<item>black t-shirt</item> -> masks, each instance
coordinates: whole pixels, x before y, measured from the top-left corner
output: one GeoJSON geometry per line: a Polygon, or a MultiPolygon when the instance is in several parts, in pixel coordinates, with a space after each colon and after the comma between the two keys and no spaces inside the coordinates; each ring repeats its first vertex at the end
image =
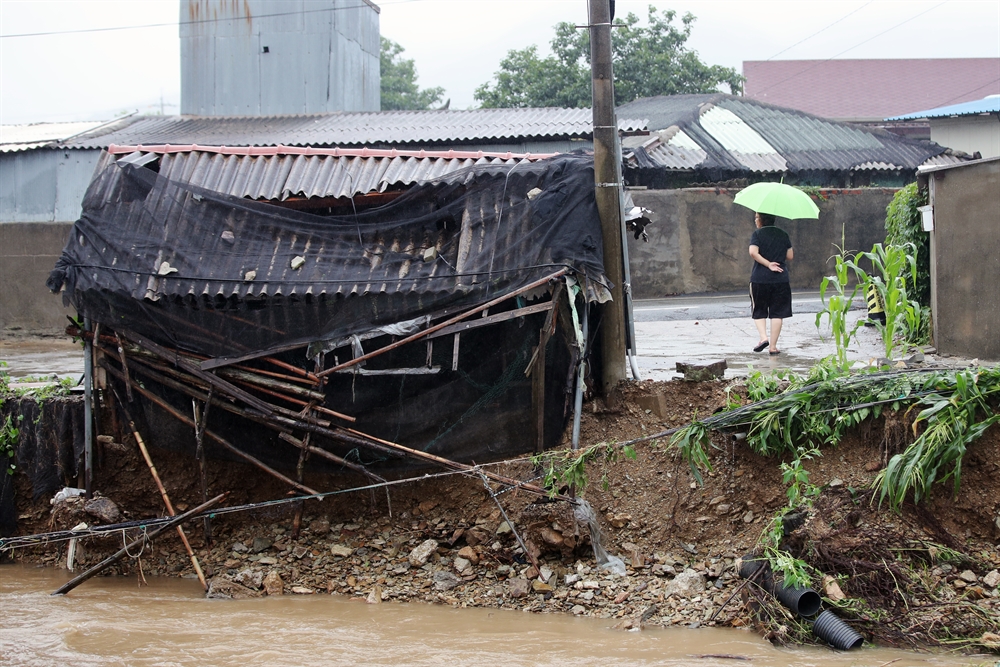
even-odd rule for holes
{"type": "Polygon", "coordinates": [[[754,283],[789,283],[789,276],[786,261],[787,250],[792,247],[790,240],[786,232],[774,226],[764,226],[754,231],[748,244],[758,246],[760,254],[769,261],[777,261],[784,271],[780,273],[772,271],[767,267],[754,260],[750,281],[754,283]]]}

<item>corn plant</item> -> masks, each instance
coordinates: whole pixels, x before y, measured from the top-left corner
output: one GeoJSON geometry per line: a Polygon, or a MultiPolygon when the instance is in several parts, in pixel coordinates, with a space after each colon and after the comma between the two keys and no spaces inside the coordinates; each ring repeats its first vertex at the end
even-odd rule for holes
{"type": "Polygon", "coordinates": [[[817,328],[821,328],[821,323],[824,316],[828,318],[836,349],[835,359],[840,367],[846,368],[848,364],[846,355],[850,342],[861,325],[860,321],[852,327],[849,326],[847,316],[852,306],[853,300],[858,294],[859,286],[855,285],[852,291],[848,294],[851,272],[856,266],[851,258],[846,258],[842,253],[834,256],[835,264],[835,275],[824,277],[820,286],[820,294],[823,305],[823,309],[817,313],[815,322],[817,328]]]}
{"type": "Polygon", "coordinates": [[[886,320],[884,324],[875,323],[883,339],[886,357],[891,359],[896,345],[901,341],[916,342],[920,335],[925,315],[919,303],[909,295],[915,292],[917,281],[916,247],[912,242],[901,245],[889,245],[875,244],[871,252],[859,253],[855,259],[863,258],[871,262],[873,270],[869,275],[853,260],[847,263],[866,288],[870,286],[876,290],[884,306],[886,320]]]}
{"type": "Polygon", "coordinates": [[[962,461],[968,445],[977,439],[992,425],[1000,422],[1000,417],[995,404],[1000,394],[1000,367],[990,369],[957,371],[953,377],[943,376],[937,379],[933,392],[921,398],[916,407],[923,407],[912,424],[916,440],[901,453],[894,456],[876,479],[874,485],[880,492],[880,502],[888,501],[893,508],[898,509],[911,492],[915,503],[929,496],[933,483],[953,478],[955,493],[959,490],[962,461]],[[924,430],[917,435],[922,425],[924,430]]]}
{"type": "Polygon", "coordinates": [[[706,447],[710,444],[709,429],[703,422],[695,421],[674,434],[671,439],[670,446],[678,449],[684,461],[688,463],[692,474],[699,485],[703,484],[703,478],[701,474],[701,469],[712,470],[706,447]]]}

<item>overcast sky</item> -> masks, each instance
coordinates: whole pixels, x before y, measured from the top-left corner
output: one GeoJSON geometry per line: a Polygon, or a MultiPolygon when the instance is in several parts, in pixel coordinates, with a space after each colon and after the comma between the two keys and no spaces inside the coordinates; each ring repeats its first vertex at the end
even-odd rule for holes
{"type": "MultiPolygon", "coordinates": [[[[50,121],[103,120],[131,111],[178,113],[180,92],[178,23],[179,0],[0,0],[0,121],[4,124],[50,121]],[[153,25],[168,25],[82,33],[64,31],[153,25]],[[61,34],[21,37],[11,35],[44,32],[61,34]]],[[[742,68],[742,61],[774,59],[1000,57],[1000,3],[996,0],[834,0],[828,1],[616,0],[616,16],[633,12],[644,18],[649,4],[697,16],[689,44],[706,63],[742,68]]],[[[415,59],[420,87],[443,86],[454,110],[474,107],[474,88],[490,80],[507,51],[536,43],[545,54],[556,22],[586,23],[587,0],[387,0],[379,3],[381,34],[403,45],[405,57],[415,59]]]]}

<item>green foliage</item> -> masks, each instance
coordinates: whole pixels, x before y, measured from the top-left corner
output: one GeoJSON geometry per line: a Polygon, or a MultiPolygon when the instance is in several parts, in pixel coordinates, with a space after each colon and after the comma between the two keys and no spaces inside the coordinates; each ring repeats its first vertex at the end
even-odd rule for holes
{"type": "Polygon", "coordinates": [[[425,110],[440,102],[445,90],[440,87],[421,89],[416,84],[417,75],[413,59],[402,58],[403,46],[382,36],[380,59],[380,86],[381,110],[425,110]]]}
{"type": "Polygon", "coordinates": [[[821,283],[820,292],[823,309],[817,313],[815,323],[819,329],[824,315],[828,318],[835,344],[837,365],[845,369],[848,365],[846,353],[851,340],[863,323],[859,321],[852,327],[848,327],[847,316],[851,309],[853,301],[857,296],[859,288],[856,284],[849,295],[847,291],[851,281],[851,270],[854,266],[853,262],[842,254],[835,255],[835,275],[824,277],[821,283]],[[833,289],[827,298],[827,292],[832,285],[833,289]]]}
{"type": "MultiPolygon", "coordinates": [[[[655,7],[649,6],[647,26],[640,25],[640,18],[632,13],[614,22],[621,27],[612,29],[612,54],[615,82],[615,101],[621,104],[643,97],[674,94],[714,92],[724,83],[735,95],[741,92],[744,79],[734,68],[707,65],[701,61],[697,53],[686,48],[695,17],[688,12],[681,17],[679,26],[674,23],[677,13],[672,10],[657,11],[655,7]]],[[[585,108],[591,106],[590,31],[576,29],[573,23],[557,24],[551,44],[552,55],[541,58],[535,45],[518,50],[510,50],[491,81],[476,88],[474,98],[486,108],[551,107],[585,108]]]]}
{"type": "Polygon", "coordinates": [[[706,449],[710,445],[709,430],[703,422],[695,421],[674,434],[671,439],[670,446],[678,449],[684,461],[687,462],[693,475],[699,485],[703,485],[703,478],[701,474],[701,469],[711,470],[711,464],[706,449]]]}
{"type": "Polygon", "coordinates": [[[912,426],[917,439],[901,453],[893,456],[886,468],[877,477],[874,486],[880,493],[880,502],[888,501],[893,508],[898,509],[912,492],[915,503],[929,496],[933,483],[953,477],[955,493],[959,490],[962,460],[969,444],[979,438],[988,427],[1000,422],[1000,414],[997,409],[997,400],[1000,396],[1000,367],[986,369],[957,371],[952,375],[935,376],[926,386],[930,391],[916,405],[922,408],[912,426]],[[917,435],[922,424],[925,429],[917,435]]]}
{"type": "Polygon", "coordinates": [[[876,322],[876,326],[882,335],[886,357],[890,359],[898,342],[920,343],[926,331],[927,316],[918,302],[910,297],[916,285],[917,273],[915,254],[916,248],[911,242],[902,246],[875,244],[871,252],[859,253],[857,257],[865,259],[872,263],[873,271],[870,275],[852,261],[848,263],[867,289],[871,287],[876,290],[883,305],[886,319],[885,323],[876,322]]]}
{"type": "MultiPolygon", "coordinates": [[[[618,460],[622,455],[631,460],[638,458],[635,449],[629,445],[619,446],[613,443],[600,443],[583,450],[553,450],[534,455],[531,459],[533,465],[543,470],[544,486],[552,497],[558,495],[560,487],[567,486],[572,488],[581,493],[587,486],[589,482],[587,471],[588,464],[599,459],[611,462],[618,460]]],[[[606,488],[607,484],[606,477],[603,481],[606,488]]]]}
{"type": "Polygon", "coordinates": [[[788,552],[772,546],[764,546],[764,554],[771,566],[772,572],[776,575],[775,579],[780,581],[783,577],[785,587],[810,587],[812,582],[811,569],[809,565],[802,560],[792,556],[788,552]]]}
{"type": "Polygon", "coordinates": [[[783,478],[783,482],[787,485],[786,494],[789,500],[789,508],[796,508],[806,500],[815,497],[819,492],[819,488],[809,482],[810,474],[803,463],[823,455],[818,448],[799,448],[795,456],[791,462],[783,462],[780,466],[783,478]]]}
{"type": "Polygon", "coordinates": [[[918,189],[917,184],[912,183],[899,190],[887,207],[885,224],[886,234],[885,245],[904,246],[911,243],[915,249],[916,275],[915,286],[911,295],[921,306],[930,307],[930,270],[929,233],[922,230],[921,215],[917,208],[927,204],[927,193],[918,189]]]}
{"type": "Polygon", "coordinates": [[[14,426],[12,419],[8,414],[0,428],[0,468],[1,474],[13,475],[16,467],[14,463],[14,458],[19,435],[19,429],[14,426]]]}

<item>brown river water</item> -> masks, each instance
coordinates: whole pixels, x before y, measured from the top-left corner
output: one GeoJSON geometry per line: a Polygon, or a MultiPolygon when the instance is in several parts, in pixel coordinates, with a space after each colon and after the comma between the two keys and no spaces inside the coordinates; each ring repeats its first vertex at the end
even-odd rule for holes
{"type": "Polygon", "coordinates": [[[390,603],[376,605],[331,595],[289,596],[238,601],[205,599],[196,580],[148,577],[148,586],[138,587],[135,577],[101,577],[92,579],[65,596],[54,597],[49,594],[70,578],[68,571],[7,565],[0,567],[0,665],[85,667],[91,665],[209,666],[450,665],[495,667],[592,665],[604,667],[641,665],[875,667],[978,665],[993,667],[996,658],[866,648],[848,653],[817,647],[776,648],[750,631],[731,629],[645,629],[640,632],[618,632],[606,620],[483,609],[459,609],[437,605],[390,603]]]}

